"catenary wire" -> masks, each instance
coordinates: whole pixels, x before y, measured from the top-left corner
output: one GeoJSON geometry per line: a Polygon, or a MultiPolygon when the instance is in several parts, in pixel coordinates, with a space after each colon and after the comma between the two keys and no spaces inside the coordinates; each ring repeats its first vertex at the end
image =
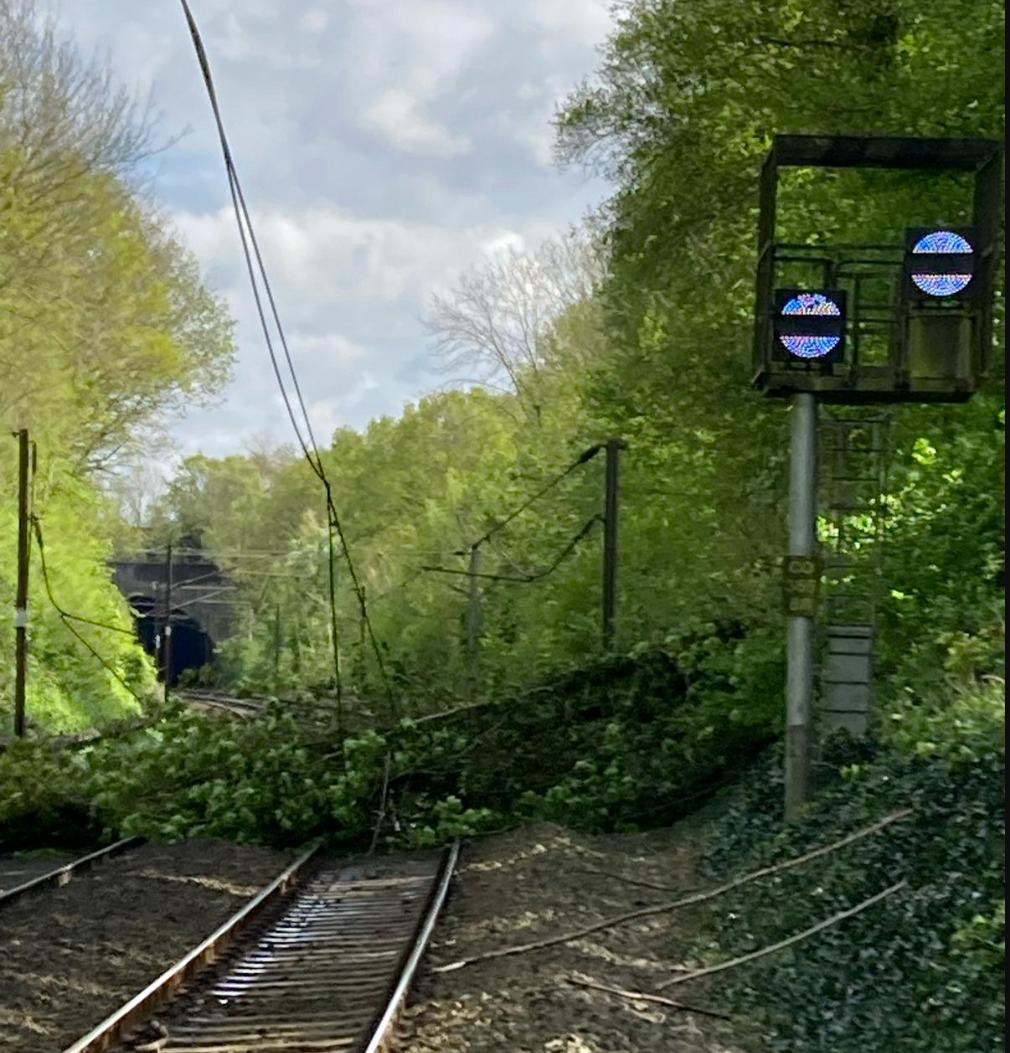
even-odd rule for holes
{"type": "MultiPolygon", "coordinates": [[[[336,530],[380,673],[391,707],[396,715],[396,705],[380,646],[368,615],[361,587],[332,495],[332,488],[327,477],[312,430],[272,291],[228,142],[208,60],[195,20],[186,0],[180,0],[191,35],[217,128],[229,182],[229,188],[258,314],[273,368],[289,418],[303,453],[310,467],[325,487],[329,527],[336,530]],[[256,261],[294,386],[308,438],[307,443],[300,428],[284,382],[270,335],[253,265],[253,256],[256,261]]],[[[331,590],[330,603],[335,620],[336,593],[331,590]]],[[[339,650],[334,636],[334,662],[339,667],[339,650]]],[[[336,685],[340,702],[340,680],[336,685]]]]}
{"type": "Polygon", "coordinates": [[[489,540],[540,498],[562,482],[569,475],[579,467],[592,459],[604,448],[604,444],[597,444],[587,449],[561,472],[509,514],[504,519],[497,522],[485,533],[456,554],[464,554],[489,540]]]}
{"type": "Polygon", "coordinates": [[[48,598],[64,625],[120,684],[139,702],[144,702],[141,697],[111,663],[99,653],[95,647],[77,630],[71,621],[76,621],[119,632],[125,632],[135,637],[133,630],[127,630],[73,614],[61,606],[54,597],[49,576],[41,527],[39,519],[33,514],[31,518],[38,546],[44,586],[48,598]]]}
{"type": "Polygon", "coordinates": [[[584,525],[549,566],[539,571],[524,575],[505,575],[436,566],[423,566],[422,571],[491,580],[526,584],[541,580],[557,569],[560,565],[597,523],[603,522],[603,517],[599,514],[594,514],[584,525]]]}

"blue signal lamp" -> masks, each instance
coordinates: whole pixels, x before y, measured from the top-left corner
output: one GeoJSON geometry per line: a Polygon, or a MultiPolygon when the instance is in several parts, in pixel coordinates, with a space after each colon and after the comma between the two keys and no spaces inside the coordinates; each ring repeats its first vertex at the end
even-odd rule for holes
{"type": "Polygon", "coordinates": [[[811,368],[842,361],[844,353],[846,312],[845,293],[840,290],[826,290],[776,289],[774,293],[773,327],[776,359],[788,361],[791,366],[811,368]]]}
{"type": "Polygon", "coordinates": [[[974,280],[977,262],[975,230],[971,228],[934,227],[930,228],[913,228],[906,231],[904,264],[906,296],[911,300],[957,302],[974,296],[977,284],[974,280]]]}

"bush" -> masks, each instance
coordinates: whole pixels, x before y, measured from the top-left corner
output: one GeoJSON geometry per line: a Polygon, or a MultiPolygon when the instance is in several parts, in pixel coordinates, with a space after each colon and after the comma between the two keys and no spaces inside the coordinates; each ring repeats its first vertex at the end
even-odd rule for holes
{"type": "Polygon", "coordinates": [[[0,853],[43,845],[49,847],[74,847],[92,842],[100,831],[94,821],[86,790],[82,785],[82,767],[71,755],[59,753],[44,745],[25,740],[13,742],[0,756],[0,853]]]}

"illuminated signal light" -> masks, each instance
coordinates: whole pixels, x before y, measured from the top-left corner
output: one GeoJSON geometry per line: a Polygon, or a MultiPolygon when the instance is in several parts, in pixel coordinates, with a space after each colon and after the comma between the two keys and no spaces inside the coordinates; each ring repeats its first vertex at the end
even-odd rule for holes
{"type": "Polygon", "coordinates": [[[785,351],[787,359],[795,362],[820,363],[839,361],[843,353],[845,318],[845,293],[837,290],[813,290],[781,289],[775,291],[775,306],[774,327],[776,342],[785,351]]]}
{"type": "Polygon", "coordinates": [[[908,280],[907,288],[910,296],[921,299],[958,299],[971,294],[976,261],[974,244],[975,236],[972,230],[941,228],[919,228],[906,231],[905,270],[908,280]]]}

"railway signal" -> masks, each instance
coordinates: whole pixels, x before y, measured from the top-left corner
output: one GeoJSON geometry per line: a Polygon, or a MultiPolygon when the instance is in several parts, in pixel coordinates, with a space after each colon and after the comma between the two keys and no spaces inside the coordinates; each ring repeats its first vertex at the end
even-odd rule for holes
{"type": "MultiPolygon", "coordinates": [[[[788,568],[817,566],[817,420],[819,403],[960,402],[969,399],[986,373],[992,344],[994,279],[998,255],[1002,149],[997,142],[979,139],[930,139],[871,136],[784,136],[776,136],[760,178],[753,384],[766,395],[792,400],[788,568]],[[779,171],[786,168],[922,170],[946,177],[950,172],[963,173],[973,181],[971,203],[950,201],[951,215],[971,213],[970,226],[905,227],[904,243],[830,244],[822,232],[806,231],[798,242],[779,240],[777,219],[779,171]]],[[[816,583],[803,578],[804,593],[795,574],[788,579],[786,786],[786,817],[793,818],[807,799],[812,735],[816,583]]],[[[909,215],[904,223],[921,222],[922,216],[909,215]]]]}
{"type": "Polygon", "coordinates": [[[976,238],[974,230],[928,229],[914,228],[907,231],[905,254],[906,294],[914,299],[919,298],[952,301],[972,295],[977,285],[972,285],[976,260],[974,246],[976,238]]]}
{"type": "Polygon", "coordinates": [[[775,293],[775,309],[774,332],[779,345],[776,350],[792,364],[810,366],[841,361],[843,354],[845,330],[845,292],[838,290],[804,291],[796,289],[777,289],[775,293]]]}

